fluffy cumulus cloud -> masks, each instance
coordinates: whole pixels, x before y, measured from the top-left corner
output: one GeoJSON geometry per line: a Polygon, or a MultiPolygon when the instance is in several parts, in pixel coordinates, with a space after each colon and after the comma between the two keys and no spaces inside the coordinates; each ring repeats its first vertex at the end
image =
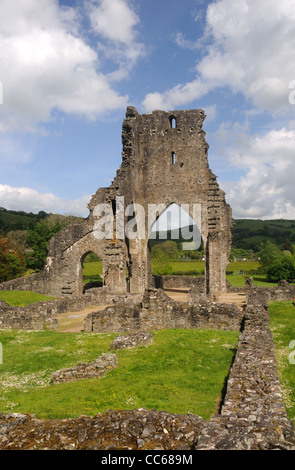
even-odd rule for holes
{"type": "Polygon", "coordinates": [[[70,200],[63,199],[51,193],[41,193],[30,188],[22,187],[14,187],[7,185],[0,184],[0,196],[1,206],[11,210],[21,210],[36,213],[42,210],[49,213],[59,213],[69,215],[81,216],[84,217],[88,215],[87,205],[90,199],[90,196],[84,196],[80,199],[70,200]]]}
{"type": "MultiPolygon", "coordinates": [[[[195,66],[196,78],[191,82],[179,85],[162,93],[151,93],[144,98],[143,105],[147,111],[157,108],[172,109],[176,106],[187,103],[202,96],[219,87],[228,87],[234,92],[240,92],[253,103],[255,107],[272,112],[282,111],[288,107],[289,82],[294,79],[293,53],[295,46],[294,24],[295,16],[295,3],[291,0],[242,0],[238,2],[234,0],[220,0],[209,4],[206,17],[206,31],[202,41],[196,40],[196,49],[202,44],[206,51],[204,56],[195,66]]],[[[182,34],[178,34],[177,39],[179,46],[193,49],[194,45],[191,41],[186,42],[182,34]]]]}
{"type": "Polygon", "coordinates": [[[134,43],[136,34],[134,28],[139,22],[139,18],[130,6],[126,0],[90,0],[88,6],[90,13],[91,24],[94,30],[106,38],[112,41],[128,44],[134,43]]]}
{"type": "Polygon", "coordinates": [[[124,78],[137,60],[145,54],[145,46],[137,40],[137,32],[136,27],[139,23],[140,19],[134,10],[129,0],[89,0],[85,3],[89,14],[92,32],[102,40],[104,40],[103,44],[99,42],[98,47],[104,55],[113,60],[119,65],[119,69],[110,75],[114,79],[119,79],[124,78]]]}
{"type": "Polygon", "coordinates": [[[238,135],[236,140],[232,147],[227,149],[229,164],[240,169],[245,169],[245,175],[237,183],[229,182],[222,184],[227,193],[227,200],[233,208],[234,217],[241,218],[256,218],[267,219],[284,218],[295,219],[295,200],[294,185],[295,163],[294,155],[295,141],[295,129],[283,129],[270,131],[261,136],[248,136],[244,134],[238,135]]]}
{"type": "MultiPolygon", "coordinates": [[[[20,129],[31,130],[39,123],[49,120],[54,109],[64,112],[84,115],[91,119],[109,111],[126,107],[128,100],[128,96],[122,96],[115,89],[109,76],[100,72],[100,57],[96,49],[85,41],[82,29],[82,20],[78,9],[61,7],[57,0],[2,0],[0,4],[0,48],[1,52],[0,71],[0,78],[3,88],[3,103],[0,108],[0,131],[20,129]]],[[[122,34],[122,39],[128,41],[128,33],[134,24],[135,18],[133,23],[129,23],[122,34]]],[[[112,30],[112,12],[106,12],[106,27],[112,30]]],[[[117,20],[115,16],[113,26],[117,27],[117,20]]],[[[102,24],[99,31],[104,34],[102,24]]],[[[103,22],[104,15],[100,17],[103,22]]]]}

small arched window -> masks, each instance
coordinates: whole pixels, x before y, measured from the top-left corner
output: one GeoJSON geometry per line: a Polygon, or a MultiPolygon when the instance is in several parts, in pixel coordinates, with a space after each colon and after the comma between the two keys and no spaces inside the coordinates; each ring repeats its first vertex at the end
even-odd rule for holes
{"type": "Polygon", "coordinates": [[[175,129],[177,126],[177,122],[175,117],[173,116],[171,116],[170,119],[170,125],[172,129],[175,129]]]}
{"type": "Polygon", "coordinates": [[[176,159],[175,152],[172,152],[172,164],[174,165],[176,163],[176,159]]]}

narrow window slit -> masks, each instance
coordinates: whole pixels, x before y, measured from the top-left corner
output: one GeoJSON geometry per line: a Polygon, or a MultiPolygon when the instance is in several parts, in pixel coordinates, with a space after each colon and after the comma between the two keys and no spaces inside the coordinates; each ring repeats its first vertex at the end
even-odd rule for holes
{"type": "Polygon", "coordinates": [[[175,129],[177,126],[176,118],[172,116],[170,118],[170,124],[172,129],[175,129]]]}

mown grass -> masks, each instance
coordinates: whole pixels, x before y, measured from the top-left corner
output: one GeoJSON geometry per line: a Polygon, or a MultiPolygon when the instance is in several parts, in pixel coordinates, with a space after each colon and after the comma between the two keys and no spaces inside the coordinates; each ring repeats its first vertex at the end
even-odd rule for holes
{"type": "Polygon", "coordinates": [[[119,366],[100,379],[50,385],[51,373],[58,369],[75,365],[82,362],[91,362],[103,353],[110,351],[110,343],[116,334],[69,334],[45,331],[41,332],[9,331],[1,330],[0,337],[3,347],[3,363],[0,367],[1,380],[0,385],[0,410],[5,413],[18,412],[32,413],[45,418],[73,418],[83,414],[91,416],[109,409],[132,409],[140,407],[162,410],[174,413],[195,413],[208,420],[217,409],[221,394],[238,341],[238,332],[206,330],[163,330],[155,332],[155,340],[151,345],[130,350],[117,351],[119,366]]]}
{"type": "MultiPolygon", "coordinates": [[[[235,274],[231,275],[228,274],[226,277],[233,287],[244,287],[246,279],[247,279],[248,275],[235,274]]],[[[271,283],[267,281],[266,276],[260,274],[258,275],[250,275],[253,279],[253,281],[256,286],[265,287],[272,287],[278,284],[276,283],[271,283]]]]}
{"type": "Polygon", "coordinates": [[[295,339],[295,307],[292,302],[282,301],[278,302],[270,302],[269,307],[271,326],[274,341],[276,348],[275,352],[284,404],[289,418],[295,418],[295,365],[294,361],[295,355],[294,351],[295,343],[291,344],[295,339]]]}
{"type": "Polygon", "coordinates": [[[41,301],[51,300],[55,297],[51,297],[40,294],[34,292],[26,291],[0,291],[0,300],[2,300],[12,306],[25,306],[41,301]]]}
{"type": "Polygon", "coordinates": [[[83,282],[86,283],[100,281],[102,280],[102,276],[103,268],[102,261],[98,261],[84,262],[83,265],[83,282]]]}
{"type": "MultiPolygon", "coordinates": [[[[234,287],[244,287],[246,278],[250,276],[253,277],[254,285],[267,287],[275,285],[273,283],[267,282],[266,275],[252,273],[259,267],[259,262],[248,261],[231,262],[227,269],[227,278],[234,287]]],[[[167,266],[163,266],[163,264],[153,261],[152,266],[153,274],[155,275],[162,272],[166,272],[172,275],[184,275],[199,276],[204,274],[204,262],[200,261],[193,261],[189,262],[181,261],[170,261],[167,266]]],[[[102,276],[102,261],[95,261],[93,262],[86,262],[83,266],[83,277],[84,283],[101,280],[102,276]]]]}

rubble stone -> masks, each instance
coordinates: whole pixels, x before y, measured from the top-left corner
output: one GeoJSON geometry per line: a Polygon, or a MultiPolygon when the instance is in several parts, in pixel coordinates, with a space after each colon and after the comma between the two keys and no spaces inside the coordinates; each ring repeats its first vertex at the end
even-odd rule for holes
{"type": "Polygon", "coordinates": [[[118,336],[112,341],[111,345],[111,349],[129,349],[134,348],[140,346],[145,346],[150,344],[154,342],[154,337],[153,333],[141,332],[137,333],[128,335],[122,335],[118,336]]]}

